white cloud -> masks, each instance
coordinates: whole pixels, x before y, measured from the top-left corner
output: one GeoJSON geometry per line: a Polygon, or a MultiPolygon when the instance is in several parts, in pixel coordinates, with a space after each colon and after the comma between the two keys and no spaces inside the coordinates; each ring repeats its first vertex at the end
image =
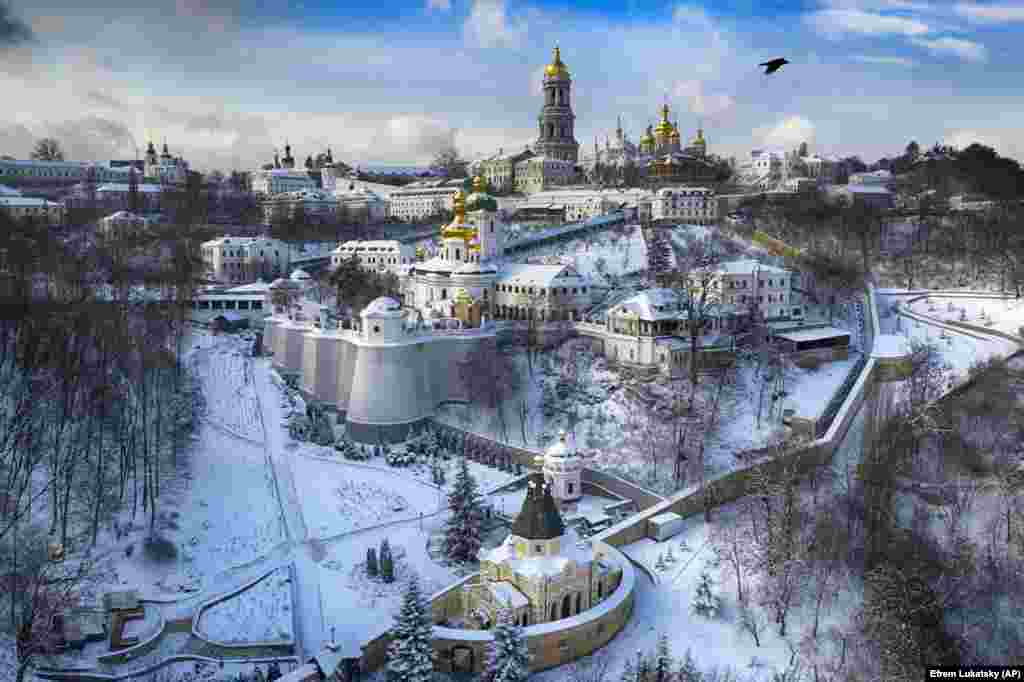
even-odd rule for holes
{"type": "Polygon", "coordinates": [[[827,0],[823,5],[836,9],[871,11],[931,12],[936,9],[935,5],[909,0],[827,0]]]}
{"type": "Polygon", "coordinates": [[[708,15],[702,7],[691,5],[677,5],[673,11],[673,20],[676,24],[693,26],[702,28],[710,26],[712,23],[708,15]]]}
{"type": "Polygon", "coordinates": [[[428,10],[437,10],[446,11],[451,9],[451,0],[427,0],[426,6],[428,10]]]}
{"type": "Polygon", "coordinates": [[[912,38],[911,43],[937,54],[952,54],[965,61],[982,62],[987,61],[987,49],[982,45],[968,40],[948,37],[934,39],[912,38]]]}
{"type": "Polygon", "coordinates": [[[526,33],[526,22],[509,20],[505,0],[474,0],[470,13],[463,26],[464,37],[468,45],[475,47],[490,48],[501,47],[516,48],[521,45],[526,33]]]}
{"type": "Polygon", "coordinates": [[[674,97],[684,99],[687,103],[689,112],[699,117],[710,119],[720,123],[734,108],[736,104],[735,99],[730,95],[722,93],[705,93],[705,82],[697,80],[678,81],[671,90],[674,97]]]}
{"type": "Polygon", "coordinates": [[[852,9],[828,9],[814,12],[804,17],[804,21],[813,29],[827,38],[836,39],[848,34],[871,35],[893,35],[916,36],[923,35],[929,32],[929,26],[921,21],[904,17],[884,15],[852,9]]]}
{"type": "Polygon", "coordinates": [[[978,23],[1007,23],[1024,21],[1024,5],[1019,4],[985,5],[970,3],[957,3],[954,7],[954,11],[959,15],[978,23]]]}
{"type": "Polygon", "coordinates": [[[891,56],[867,55],[857,55],[852,58],[859,62],[869,64],[887,65],[908,66],[912,66],[916,63],[913,60],[901,57],[891,56]]]}
{"type": "Polygon", "coordinates": [[[764,145],[789,149],[797,146],[804,141],[810,145],[814,143],[815,135],[815,127],[812,122],[802,116],[788,116],[773,127],[765,127],[759,128],[754,131],[755,138],[759,138],[764,145]]]}

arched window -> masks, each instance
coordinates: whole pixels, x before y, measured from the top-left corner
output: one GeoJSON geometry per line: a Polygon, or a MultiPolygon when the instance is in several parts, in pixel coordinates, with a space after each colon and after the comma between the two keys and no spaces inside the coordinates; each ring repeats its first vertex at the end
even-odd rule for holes
{"type": "Polygon", "coordinates": [[[558,619],[557,616],[557,604],[553,603],[552,602],[550,610],[550,618],[549,620],[553,621],[558,619]]]}
{"type": "Polygon", "coordinates": [[[563,619],[572,616],[571,609],[571,595],[567,594],[563,598],[562,603],[561,616],[563,619]]]}
{"type": "Polygon", "coordinates": [[[597,594],[598,600],[602,599],[603,597],[603,581],[599,581],[598,584],[598,589],[597,594]]]}
{"type": "Polygon", "coordinates": [[[447,298],[447,294],[446,289],[442,289],[441,292],[441,299],[443,300],[447,298]]]}
{"type": "Polygon", "coordinates": [[[575,614],[579,614],[581,611],[582,599],[581,601],[582,593],[576,593],[575,614]]]}

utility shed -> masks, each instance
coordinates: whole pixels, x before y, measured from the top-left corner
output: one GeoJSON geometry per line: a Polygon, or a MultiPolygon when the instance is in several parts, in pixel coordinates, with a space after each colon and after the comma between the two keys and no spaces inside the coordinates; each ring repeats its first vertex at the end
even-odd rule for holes
{"type": "Polygon", "coordinates": [[[648,521],[648,537],[656,541],[663,541],[668,539],[682,531],[683,523],[683,518],[678,514],[674,512],[666,512],[649,518],[648,521]]]}

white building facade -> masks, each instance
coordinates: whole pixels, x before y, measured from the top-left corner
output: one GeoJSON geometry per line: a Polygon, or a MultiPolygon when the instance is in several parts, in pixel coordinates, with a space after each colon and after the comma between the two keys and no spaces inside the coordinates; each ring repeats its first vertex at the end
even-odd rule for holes
{"type": "Polygon", "coordinates": [[[452,212],[454,198],[461,189],[457,187],[417,187],[415,188],[400,188],[389,194],[388,216],[401,221],[417,222],[452,212]]]}
{"type": "Polygon", "coordinates": [[[337,268],[342,261],[354,257],[358,258],[361,268],[381,272],[389,272],[397,276],[405,273],[416,261],[415,248],[413,244],[404,244],[396,240],[380,240],[358,241],[354,240],[343,243],[331,253],[331,269],[337,268]]]}
{"type": "Polygon", "coordinates": [[[265,196],[270,196],[282,193],[316,189],[316,181],[304,170],[281,168],[280,169],[260,170],[253,171],[250,176],[251,180],[251,189],[253,193],[265,196]]]}
{"type": "Polygon", "coordinates": [[[65,208],[63,204],[42,199],[12,195],[0,195],[0,210],[3,210],[14,219],[31,219],[40,221],[52,226],[57,226],[63,224],[65,215],[65,208]]]}
{"type": "Polygon", "coordinates": [[[663,188],[657,191],[652,207],[652,220],[679,220],[690,224],[709,225],[715,223],[718,218],[718,201],[714,191],[710,189],[701,187],[677,187],[673,188],[663,188]]]}
{"type": "Polygon", "coordinates": [[[339,206],[337,198],[333,195],[317,190],[306,189],[292,192],[285,192],[272,195],[260,201],[264,217],[264,224],[268,225],[278,220],[292,220],[298,215],[303,215],[308,222],[332,222],[337,218],[339,206]]]}
{"type": "Polygon", "coordinates": [[[201,246],[201,255],[211,277],[216,280],[228,283],[239,283],[252,282],[259,278],[268,279],[282,276],[289,271],[291,263],[291,250],[289,245],[278,240],[264,237],[246,238],[225,236],[221,238],[204,242],[201,246]]]}
{"type": "Polygon", "coordinates": [[[515,165],[515,190],[525,194],[531,194],[555,187],[570,185],[579,179],[575,162],[544,156],[535,156],[519,162],[515,165]]]}

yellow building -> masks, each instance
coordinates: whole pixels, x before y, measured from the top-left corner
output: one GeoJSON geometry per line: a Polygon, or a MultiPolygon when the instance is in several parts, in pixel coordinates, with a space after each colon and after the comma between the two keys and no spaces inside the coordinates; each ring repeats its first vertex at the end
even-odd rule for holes
{"type": "Polygon", "coordinates": [[[498,547],[480,552],[480,583],[477,589],[466,593],[467,625],[485,628],[497,622],[498,610],[510,610],[516,622],[523,626],[566,619],[591,608],[612,594],[622,577],[622,568],[607,558],[596,558],[590,543],[582,540],[574,530],[565,526],[545,474],[538,471],[531,475],[523,505],[506,540],[498,547]]]}

